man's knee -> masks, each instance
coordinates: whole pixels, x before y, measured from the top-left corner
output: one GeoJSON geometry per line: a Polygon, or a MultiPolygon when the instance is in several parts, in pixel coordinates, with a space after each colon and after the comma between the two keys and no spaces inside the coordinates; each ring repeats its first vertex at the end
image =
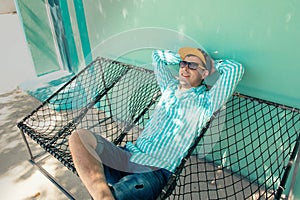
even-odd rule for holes
{"type": "Polygon", "coordinates": [[[68,140],[69,146],[71,152],[72,154],[74,150],[78,145],[80,143],[81,143],[77,130],[74,130],[71,134],[68,140]]]}
{"type": "Polygon", "coordinates": [[[95,148],[97,143],[95,136],[89,131],[85,129],[75,129],[71,134],[69,138],[69,144],[71,152],[74,147],[75,149],[78,144],[82,144],[87,147],[90,147],[95,148]]]}
{"type": "Polygon", "coordinates": [[[74,145],[72,144],[78,144],[76,143],[80,142],[80,138],[78,134],[78,130],[77,129],[73,131],[72,132],[69,138],[69,145],[72,146],[74,145]]]}

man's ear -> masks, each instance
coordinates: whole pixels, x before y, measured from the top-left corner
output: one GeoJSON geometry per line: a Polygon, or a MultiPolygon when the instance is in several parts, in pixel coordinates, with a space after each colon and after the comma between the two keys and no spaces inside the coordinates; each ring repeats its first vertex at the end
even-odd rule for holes
{"type": "Polygon", "coordinates": [[[204,79],[209,75],[209,71],[208,70],[204,70],[202,74],[202,78],[204,79]]]}

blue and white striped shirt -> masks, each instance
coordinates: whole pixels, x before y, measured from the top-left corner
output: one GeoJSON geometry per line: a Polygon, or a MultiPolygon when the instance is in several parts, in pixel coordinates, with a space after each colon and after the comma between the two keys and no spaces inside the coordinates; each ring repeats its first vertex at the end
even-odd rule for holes
{"type": "Polygon", "coordinates": [[[232,94],[235,88],[242,77],[244,70],[242,65],[232,60],[227,60],[216,62],[214,67],[220,74],[219,78],[210,90],[203,85],[184,91],[179,90],[179,81],[168,71],[167,64],[174,64],[179,63],[180,59],[179,55],[170,51],[156,50],[153,53],[153,63],[158,83],[162,92],[161,98],[155,110],[141,135],[137,140],[135,144],[128,142],[126,148],[133,153],[131,161],[137,163],[166,169],[173,172],[180,163],[182,159],[186,154],[195,137],[200,131],[215,111],[219,109],[227,100],[232,94]]]}

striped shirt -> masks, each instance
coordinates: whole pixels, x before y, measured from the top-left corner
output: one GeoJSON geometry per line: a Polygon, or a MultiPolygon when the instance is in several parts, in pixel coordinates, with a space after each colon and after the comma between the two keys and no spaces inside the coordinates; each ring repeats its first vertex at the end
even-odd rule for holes
{"type": "Polygon", "coordinates": [[[197,87],[193,87],[186,91],[179,90],[179,81],[171,74],[166,65],[179,63],[180,59],[179,55],[171,52],[172,51],[156,50],[153,53],[153,64],[158,83],[162,92],[162,96],[145,128],[137,140],[135,144],[128,142],[126,146],[129,151],[133,153],[130,161],[140,164],[163,168],[173,172],[180,163],[194,139],[215,111],[219,109],[227,100],[232,94],[235,88],[242,77],[244,70],[241,64],[231,60],[216,61],[214,67],[220,74],[219,78],[209,91],[204,84],[197,87]]]}

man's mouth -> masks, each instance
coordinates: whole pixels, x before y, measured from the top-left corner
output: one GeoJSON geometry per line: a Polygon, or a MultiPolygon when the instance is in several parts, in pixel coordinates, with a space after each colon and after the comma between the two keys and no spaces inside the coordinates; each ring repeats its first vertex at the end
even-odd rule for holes
{"type": "Polygon", "coordinates": [[[191,76],[188,74],[181,74],[181,76],[186,78],[191,76]]]}

